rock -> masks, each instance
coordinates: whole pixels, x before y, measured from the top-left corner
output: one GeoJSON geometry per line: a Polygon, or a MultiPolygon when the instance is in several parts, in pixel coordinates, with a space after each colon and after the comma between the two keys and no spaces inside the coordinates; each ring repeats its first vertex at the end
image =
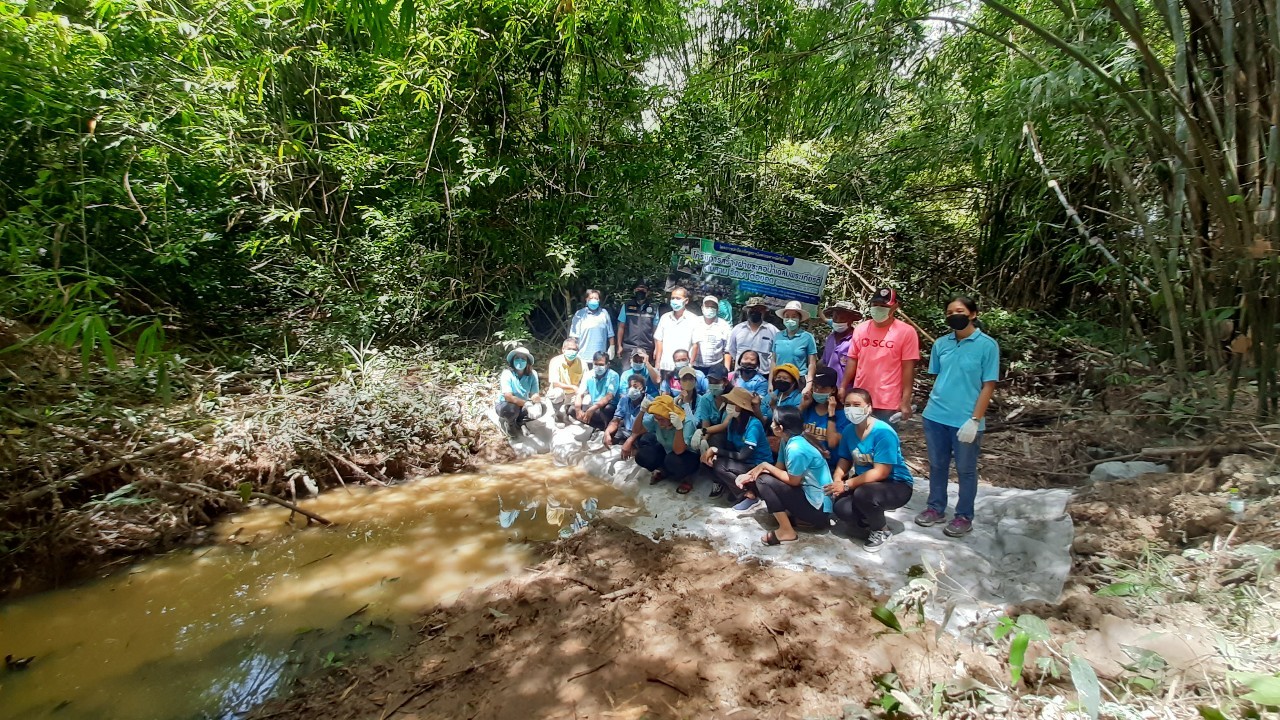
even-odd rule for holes
{"type": "Polygon", "coordinates": [[[1094,467],[1090,474],[1090,482],[1100,482],[1135,478],[1143,475],[1157,473],[1166,473],[1170,470],[1167,465],[1162,465],[1144,461],[1125,462],[1113,461],[1100,464],[1094,467]]]}
{"type": "Polygon", "coordinates": [[[1168,518],[1167,534],[1172,535],[1171,539],[1192,538],[1213,534],[1227,522],[1227,510],[1218,498],[1200,495],[1179,495],[1171,500],[1168,518]]]}

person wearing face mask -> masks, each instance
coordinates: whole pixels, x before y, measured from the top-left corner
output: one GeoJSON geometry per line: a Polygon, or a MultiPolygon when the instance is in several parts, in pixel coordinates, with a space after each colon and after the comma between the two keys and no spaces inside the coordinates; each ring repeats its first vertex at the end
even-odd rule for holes
{"type": "MultiPolygon", "coordinates": [[[[686,421],[683,427],[686,443],[691,451],[697,453],[697,448],[692,439],[699,428],[697,418],[697,409],[700,399],[707,394],[698,389],[699,379],[706,388],[706,379],[696,370],[690,366],[684,366],[675,373],[680,387],[679,391],[672,395],[678,407],[684,411],[686,421]]],[[[680,483],[677,489],[677,494],[686,494],[692,490],[692,477],[688,477],[680,483]]]]}
{"type": "Polygon", "coordinates": [[[650,362],[648,353],[644,350],[639,348],[633,348],[628,364],[620,375],[620,384],[627,387],[633,375],[638,375],[643,378],[645,385],[645,393],[651,399],[657,396],[661,390],[661,377],[659,372],[650,362]]]}
{"type": "Polygon", "coordinates": [[[688,444],[686,433],[686,415],[671,396],[661,395],[650,403],[633,427],[633,434],[623,445],[622,453],[624,458],[634,455],[637,465],[653,472],[649,484],[656,484],[664,479],[673,479],[683,481],[698,470],[699,457],[688,444]]]}
{"type": "Polygon", "coordinates": [[[693,368],[691,363],[689,350],[678,349],[673,354],[673,370],[662,372],[663,378],[661,392],[673,396],[678,395],[681,389],[681,381],[678,374],[687,367],[693,371],[698,392],[704,394],[707,390],[707,381],[704,373],[693,368]]]}
{"type": "Polygon", "coordinates": [[[506,357],[506,365],[499,378],[499,397],[494,407],[504,432],[511,438],[516,439],[522,436],[522,424],[529,419],[529,408],[541,402],[539,379],[533,368],[533,355],[524,347],[517,347],[509,352],[506,357]]]}
{"type": "MultiPolygon", "coordinates": [[[[761,542],[770,546],[797,540],[798,536],[793,524],[818,529],[829,527],[829,516],[833,505],[831,497],[823,490],[833,482],[830,468],[811,439],[804,436],[802,415],[797,407],[785,407],[774,410],[774,433],[783,440],[777,463],[762,463],[735,480],[736,487],[761,499],[780,527],[762,537],[761,542]]],[[[750,496],[734,507],[743,513],[754,511],[755,503],[750,496]]]]}
{"type": "Polygon", "coordinates": [[[744,308],[745,319],[731,330],[726,352],[736,361],[747,349],[757,353],[757,368],[767,379],[773,365],[773,346],[777,328],[765,320],[769,310],[762,297],[751,297],[744,308]]]}
{"type": "Polygon", "coordinates": [[[635,285],[633,297],[623,304],[618,314],[615,340],[617,357],[626,358],[637,350],[643,350],[647,357],[654,357],[654,333],[659,317],[657,310],[649,301],[649,293],[647,283],[640,282],[635,285]]]}
{"type": "Polygon", "coordinates": [[[952,332],[936,341],[931,348],[929,370],[936,378],[923,414],[924,433],[930,462],[928,508],[914,518],[918,525],[928,527],[946,522],[947,488],[951,466],[954,461],[959,487],[959,494],[954,516],[942,532],[951,537],[960,537],[971,532],[977,488],[977,463],[985,422],[984,418],[999,378],[1000,363],[998,343],[975,326],[979,306],[970,298],[961,296],[954,299],[945,307],[946,322],[952,332]]]}
{"type": "Polygon", "coordinates": [[[677,286],[671,291],[670,298],[671,311],[662,315],[655,331],[655,354],[658,359],[658,370],[668,374],[675,370],[675,355],[677,351],[684,350],[687,358],[688,349],[693,346],[697,325],[703,321],[696,311],[691,312],[687,307],[689,293],[683,286],[677,286]]]}
{"type": "Polygon", "coordinates": [[[801,405],[806,434],[817,442],[832,469],[836,466],[836,453],[847,422],[835,396],[836,386],[836,370],[821,365],[814,374],[812,392],[804,394],[801,405]]]}
{"type": "MultiPolygon", "coordinates": [[[[720,497],[727,491],[736,504],[747,499],[745,491],[737,486],[736,479],[761,464],[772,462],[774,458],[763,423],[754,413],[754,400],[752,394],[741,388],[732,388],[724,396],[723,442],[710,447],[702,454],[701,461],[710,468],[716,483],[709,496],[713,498],[720,497]]],[[[755,501],[743,506],[749,510],[755,506],[755,501]]]]}
{"type": "Polygon", "coordinates": [[[848,352],[848,361],[839,394],[842,398],[848,387],[855,386],[867,389],[872,393],[874,417],[896,423],[909,418],[912,413],[912,390],[916,364],[920,358],[918,335],[914,327],[894,316],[900,301],[894,289],[885,287],[875,291],[869,302],[869,320],[860,324],[854,329],[848,352]]]}
{"type": "Polygon", "coordinates": [[[708,295],[703,300],[701,321],[697,324],[691,354],[691,361],[694,367],[705,374],[712,367],[717,366],[728,368],[731,364],[731,359],[726,350],[731,329],[727,322],[718,317],[720,302],[715,296],[708,295]]]}
{"type": "Polygon", "coordinates": [[[580,352],[587,357],[592,357],[598,352],[608,352],[613,346],[614,330],[609,311],[601,306],[601,294],[599,290],[590,289],[584,294],[585,306],[575,313],[570,326],[569,335],[578,341],[580,352]]]}
{"type": "Polygon", "coordinates": [[[547,384],[549,385],[547,396],[555,408],[558,419],[563,423],[567,411],[578,391],[584,375],[587,371],[588,364],[579,353],[577,341],[570,337],[562,341],[562,353],[552,358],[549,363],[547,384]]]}
{"type": "Polygon", "coordinates": [[[617,404],[616,411],[605,430],[603,441],[606,447],[612,447],[616,443],[624,443],[631,435],[633,427],[643,411],[646,398],[645,385],[645,378],[638,374],[632,374],[628,381],[624,383],[625,390],[617,404]]]}
{"type": "Polygon", "coordinates": [[[838,463],[833,475],[833,483],[825,489],[834,500],[834,512],[855,534],[866,538],[865,547],[869,552],[878,552],[891,537],[884,512],[903,507],[911,499],[914,479],[904,460],[897,434],[890,425],[872,416],[872,394],[858,387],[846,392],[844,412],[849,425],[841,440],[837,451],[838,463]]]}
{"type": "Polygon", "coordinates": [[[592,370],[585,376],[579,389],[578,402],[571,412],[573,418],[596,429],[603,430],[607,427],[614,414],[619,391],[620,382],[618,374],[609,367],[609,358],[607,352],[599,351],[594,354],[592,370]]]}
{"type": "Polygon", "coordinates": [[[828,321],[831,331],[824,341],[821,358],[822,364],[834,370],[837,377],[837,396],[839,396],[839,388],[844,387],[843,380],[848,360],[848,353],[855,323],[862,319],[862,314],[850,301],[838,301],[825,308],[823,312],[828,321]]]}
{"type": "Polygon", "coordinates": [[[775,335],[773,349],[774,360],[777,365],[789,364],[798,368],[805,388],[811,383],[816,366],[817,349],[816,340],[812,334],[801,328],[801,324],[809,319],[809,314],[799,301],[789,301],[779,315],[783,318],[784,330],[775,335]]]}
{"type": "Polygon", "coordinates": [[[728,381],[728,374],[723,365],[712,365],[705,375],[707,383],[707,392],[699,397],[694,417],[698,427],[702,432],[702,439],[708,446],[716,446],[722,444],[725,430],[726,395],[732,388],[728,381]]]}
{"type": "MultiPolygon", "coordinates": [[[[788,407],[795,408],[798,412],[803,401],[803,393],[800,383],[800,374],[798,368],[790,364],[783,364],[774,368],[771,381],[772,389],[768,396],[768,404],[771,415],[776,415],[781,408],[788,407]]],[[[770,434],[770,442],[775,453],[780,451],[781,438],[775,434],[770,434]]]]}
{"type": "Polygon", "coordinates": [[[753,411],[762,421],[767,423],[771,413],[769,391],[769,380],[767,374],[760,371],[760,365],[759,354],[753,350],[744,350],[736,359],[736,369],[731,377],[732,384],[737,387],[741,387],[753,396],[753,411]]]}

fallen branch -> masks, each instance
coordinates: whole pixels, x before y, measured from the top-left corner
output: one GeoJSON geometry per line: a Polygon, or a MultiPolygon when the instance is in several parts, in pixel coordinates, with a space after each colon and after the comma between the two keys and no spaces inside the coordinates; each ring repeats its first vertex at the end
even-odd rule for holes
{"type": "Polygon", "coordinates": [[[31,502],[45,495],[56,491],[58,487],[71,485],[98,474],[164,451],[174,449],[190,441],[190,436],[176,436],[136,452],[121,456],[99,465],[72,473],[53,483],[48,484],[24,495],[21,499],[25,502],[31,502]]]}
{"type": "Polygon", "coordinates": [[[407,695],[393,707],[381,714],[380,720],[385,720],[401,710],[407,704],[434,686],[445,681],[474,671],[498,661],[496,659],[473,665],[458,671],[435,677],[422,682],[415,690],[407,695]]]}
{"type": "Polygon", "coordinates": [[[621,599],[641,591],[641,587],[638,585],[634,585],[629,587],[601,595],[601,600],[610,601],[621,599]]]}
{"type": "Polygon", "coordinates": [[[339,462],[350,469],[359,477],[363,479],[368,483],[373,485],[380,486],[385,485],[385,482],[379,480],[368,473],[361,468],[352,461],[329,450],[322,451],[328,456],[339,462]]]}
{"type": "MultiPolygon", "coordinates": [[[[248,494],[251,499],[258,499],[273,503],[302,515],[325,526],[333,526],[333,522],[321,516],[308,511],[294,504],[277,497],[261,492],[253,491],[248,494]]],[[[208,495],[218,495],[238,501],[243,501],[241,495],[236,492],[219,490],[205,486],[189,483],[178,483],[160,479],[160,482],[192,493],[208,495]]]]}
{"type": "Polygon", "coordinates": [[[589,669],[575,674],[566,679],[566,683],[591,674],[603,668],[612,662],[614,658],[610,657],[603,662],[589,669]]]}

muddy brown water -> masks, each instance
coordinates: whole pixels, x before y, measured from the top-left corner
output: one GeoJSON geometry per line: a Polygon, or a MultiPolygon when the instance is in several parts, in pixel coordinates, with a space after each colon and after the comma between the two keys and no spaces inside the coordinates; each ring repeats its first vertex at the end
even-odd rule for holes
{"type": "Polygon", "coordinates": [[[288,524],[288,510],[262,507],[231,518],[217,526],[217,544],[163,556],[94,582],[0,605],[0,655],[35,658],[26,670],[0,670],[0,719],[166,720],[239,717],[271,695],[294,673],[394,651],[408,641],[410,620],[424,608],[457,596],[462,591],[514,576],[534,562],[532,543],[551,540],[580,528],[600,511],[633,506],[629,497],[575,468],[560,468],[541,458],[471,474],[434,477],[391,488],[336,490],[303,505],[335,522],[337,527],[301,529],[288,524]]]}

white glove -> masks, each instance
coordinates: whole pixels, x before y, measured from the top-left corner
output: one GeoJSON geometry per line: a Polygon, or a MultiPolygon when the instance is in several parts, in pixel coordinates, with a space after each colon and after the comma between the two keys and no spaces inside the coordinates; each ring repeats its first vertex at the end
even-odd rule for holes
{"type": "Polygon", "coordinates": [[[682,429],[685,421],[676,413],[673,412],[668,414],[668,418],[673,427],[678,430],[682,429]]]}
{"type": "Polygon", "coordinates": [[[653,399],[646,394],[640,405],[640,410],[644,411],[648,409],[653,401],[653,399]]]}
{"type": "Polygon", "coordinates": [[[530,420],[536,420],[542,416],[545,410],[544,406],[540,403],[527,403],[525,407],[526,413],[530,420]]]}
{"type": "Polygon", "coordinates": [[[688,444],[700,454],[704,452],[707,448],[704,437],[704,431],[700,428],[695,430],[688,444]]]}
{"type": "Polygon", "coordinates": [[[971,418],[958,429],[957,438],[959,442],[968,444],[974,442],[979,430],[979,421],[971,418]]]}
{"type": "Polygon", "coordinates": [[[610,360],[616,359],[616,347],[611,344],[608,348],[608,356],[610,360]]]}

